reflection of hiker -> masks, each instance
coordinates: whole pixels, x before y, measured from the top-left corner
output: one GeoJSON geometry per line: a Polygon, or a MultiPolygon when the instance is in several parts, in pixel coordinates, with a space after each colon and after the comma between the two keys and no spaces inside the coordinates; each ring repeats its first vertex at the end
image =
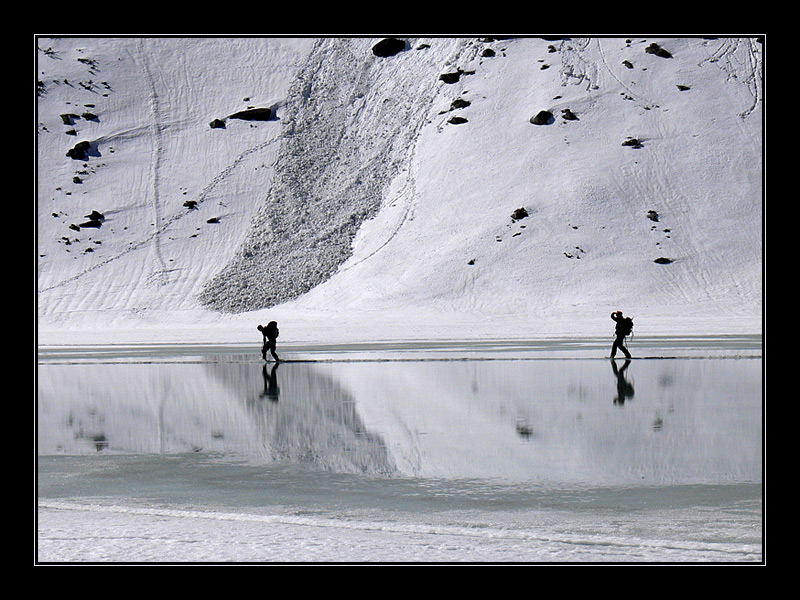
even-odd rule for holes
{"type": "Polygon", "coordinates": [[[614,404],[622,405],[628,399],[632,398],[634,395],[634,389],[632,384],[626,380],[625,375],[626,370],[630,364],[630,360],[626,360],[621,369],[618,370],[615,361],[611,362],[613,372],[617,379],[617,395],[614,400],[614,404]]]}
{"type": "Polygon", "coordinates": [[[277,322],[271,320],[266,327],[258,325],[257,329],[262,332],[263,337],[262,356],[263,360],[267,360],[266,354],[269,349],[275,361],[280,361],[280,359],[276,353],[276,341],[279,334],[277,322]]]}
{"type": "Polygon", "coordinates": [[[278,402],[280,393],[280,391],[277,380],[276,372],[279,364],[276,362],[268,375],[266,363],[263,365],[262,372],[264,383],[264,390],[260,397],[262,399],[268,399],[273,402],[278,402]]]}
{"type": "Polygon", "coordinates": [[[615,333],[615,340],[612,345],[611,354],[612,359],[615,357],[617,349],[621,349],[623,353],[627,358],[631,358],[631,356],[624,344],[625,337],[632,333],[633,321],[631,317],[623,317],[622,311],[616,311],[611,314],[611,319],[616,322],[615,333]]]}

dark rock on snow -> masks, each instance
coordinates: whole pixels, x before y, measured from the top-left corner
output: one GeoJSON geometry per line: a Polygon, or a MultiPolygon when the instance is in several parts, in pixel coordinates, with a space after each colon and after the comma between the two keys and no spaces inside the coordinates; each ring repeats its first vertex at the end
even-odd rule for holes
{"type": "Polygon", "coordinates": [[[641,144],[640,140],[639,140],[635,138],[628,138],[628,139],[623,142],[622,141],[622,146],[626,146],[636,148],[642,148],[642,144],[641,144]]]}
{"type": "Polygon", "coordinates": [[[511,217],[513,221],[517,221],[528,217],[529,215],[526,209],[524,207],[516,209],[512,214],[511,217]]]}
{"type": "Polygon", "coordinates": [[[543,125],[552,123],[554,119],[552,113],[548,111],[543,110],[529,120],[533,125],[543,125]]]}
{"type": "Polygon", "coordinates": [[[661,47],[655,43],[651,43],[645,50],[646,53],[653,54],[660,57],[665,58],[670,58],[673,56],[669,52],[661,47]]]}
{"type": "Polygon", "coordinates": [[[445,83],[449,84],[453,84],[458,82],[462,73],[460,70],[455,72],[445,73],[440,75],[439,79],[445,83]]]}
{"type": "Polygon", "coordinates": [[[78,142],[74,147],[67,151],[66,156],[76,160],[85,160],[89,157],[87,154],[90,148],[90,143],[86,141],[78,142]]]}
{"type": "Polygon", "coordinates": [[[382,57],[389,57],[397,54],[406,49],[406,41],[395,38],[387,38],[382,40],[373,46],[372,51],[375,56],[382,57]]]}
{"type": "Polygon", "coordinates": [[[272,119],[272,112],[270,108],[253,108],[237,112],[229,116],[229,118],[253,121],[266,121],[272,119]]]}

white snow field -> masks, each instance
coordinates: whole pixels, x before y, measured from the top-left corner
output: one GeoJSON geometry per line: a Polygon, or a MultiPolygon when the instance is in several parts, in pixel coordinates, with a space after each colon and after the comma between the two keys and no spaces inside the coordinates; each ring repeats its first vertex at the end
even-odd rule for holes
{"type": "Polygon", "coordinates": [[[141,342],[258,343],[257,322],[275,319],[281,324],[281,342],[538,338],[557,336],[611,336],[611,310],[634,315],[637,335],[761,334],[763,315],[763,41],[753,38],[407,38],[403,52],[380,58],[370,50],[381,38],[41,38],[37,38],[37,329],[39,345],[141,342]],[[268,122],[225,118],[248,107],[272,109],[268,122]],[[79,142],[90,143],[85,161],[65,155],[79,142]],[[98,227],[79,227],[94,210],[103,215],[98,227]],[[530,120],[548,110],[553,121],[539,126],[530,120]],[[646,50],[654,43],[671,54],[666,58],[646,50]],[[439,78],[448,72],[461,74],[453,84],[439,78]],[[512,218],[523,207],[527,217],[512,218]]]}

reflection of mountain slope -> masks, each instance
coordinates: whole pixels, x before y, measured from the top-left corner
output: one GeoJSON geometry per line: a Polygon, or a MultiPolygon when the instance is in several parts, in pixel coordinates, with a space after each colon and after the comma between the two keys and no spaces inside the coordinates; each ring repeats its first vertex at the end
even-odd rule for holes
{"type": "Polygon", "coordinates": [[[207,371],[216,382],[228,389],[246,405],[248,414],[252,416],[254,425],[275,460],[337,472],[376,474],[387,474],[396,472],[381,438],[367,431],[356,410],[356,404],[350,395],[330,377],[319,372],[311,364],[284,364],[275,369],[251,362],[218,362],[207,364],[207,371]]]}
{"type": "Polygon", "coordinates": [[[228,357],[225,362],[197,364],[93,364],[39,365],[37,383],[37,442],[39,455],[108,453],[119,454],[180,454],[190,452],[210,452],[258,461],[299,463],[310,468],[347,473],[383,474],[396,472],[381,438],[367,431],[351,397],[330,377],[317,372],[312,365],[282,365],[275,373],[280,392],[277,401],[263,394],[269,383],[270,370],[255,362],[236,362],[228,357]]]}
{"type": "Polygon", "coordinates": [[[61,454],[74,455],[101,452],[117,454],[178,454],[190,452],[203,452],[244,455],[254,457],[263,454],[261,444],[256,443],[255,429],[247,412],[224,387],[209,380],[200,364],[39,364],[37,371],[37,442],[39,455],[61,454]]]}

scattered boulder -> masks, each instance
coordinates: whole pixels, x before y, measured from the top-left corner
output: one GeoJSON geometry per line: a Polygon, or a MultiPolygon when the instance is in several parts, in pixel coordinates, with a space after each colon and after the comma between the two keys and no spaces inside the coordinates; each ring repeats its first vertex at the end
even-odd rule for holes
{"type": "Polygon", "coordinates": [[[668,258],[662,257],[657,258],[653,261],[658,264],[670,264],[674,261],[673,260],[668,258]]]}
{"type": "Polygon", "coordinates": [[[193,200],[188,200],[183,203],[183,206],[188,208],[188,209],[192,210],[197,208],[197,201],[193,200]]]}
{"type": "Polygon", "coordinates": [[[237,112],[229,116],[229,118],[251,121],[269,121],[272,117],[272,112],[270,108],[252,108],[246,110],[237,112]]]}
{"type": "Polygon", "coordinates": [[[512,221],[517,221],[528,217],[529,215],[528,211],[523,207],[513,210],[512,216],[511,214],[512,221]]]}
{"type": "Polygon", "coordinates": [[[393,56],[406,49],[406,41],[395,38],[385,38],[372,47],[372,51],[375,56],[382,57],[388,57],[393,56]]]}
{"type": "Polygon", "coordinates": [[[465,118],[460,116],[452,116],[448,121],[448,123],[458,125],[456,124],[461,124],[466,123],[469,121],[465,118]]]}
{"type": "Polygon", "coordinates": [[[440,74],[440,80],[447,84],[453,84],[458,82],[462,73],[464,73],[460,70],[448,73],[440,74]]]}
{"type": "Polygon", "coordinates": [[[68,125],[73,125],[75,120],[79,118],[79,116],[75,114],[67,113],[65,114],[61,114],[60,117],[62,120],[63,124],[68,125]]]}
{"type": "Polygon", "coordinates": [[[219,223],[219,219],[217,217],[213,217],[209,219],[208,218],[207,223],[212,224],[219,223]]]}
{"type": "Polygon", "coordinates": [[[651,43],[645,50],[646,53],[655,55],[664,58],[672,58],[672,54],[655,43],[651,43]]]}
{"type": "Polygon", "coordinates": [[[471,105],[470,102],[462,98],[458,98],[452,102],[450,109],[453,110],[458,109],[465,108],[471,105]]]}
{"type": "Polygon", "coordinates": [[[530,119],[530,123],[537,125],[541,125],[550,124],[554,121],[552,113],[548,111],[544,110],[538,113],[530,119]]]}
{"type": "Polygon", "coordinates": [[[209,124],[212,129],[219,128],[225,128],[225,123],[223,120],[219,119],[213,119],[209,124]]]}
{"type": "Polygon", "coordinates": [[[562,118],[565,120],[578,120],[578,117],[569,109],[562,109],[562,118]]]}
{"type": "Polygon", "coordinates": [[[624,146],[636,148],[641,148],[643,147],[640,141],[636,138],[629,138],[622,142],[622,146],[624,146]]]}
{"type": "Polygon", "coordinates": [[[647,214],[647,218],[654,222],[658,222],[659,221],[659,217],[658,213],[654,210],[649,210],[647,214]]]}
{"type": "Polygon", "coordinates": [[[88,220],[88,221],[82,223],[78,226],[74,225],[70,225],[70,228],[78,231],[82,228],[100,228],[104,219],[104,215],[95,210],[93,210],[90,214],[85,216],[88,220]]]}
{"type": "Polygon", "coordinates": [[[88,156],[88,152],[90,148],[90,143],[86,141],[78,142],[74,147],[67,151],[66,156],[76,160],[87,160],[88,156]]]}

